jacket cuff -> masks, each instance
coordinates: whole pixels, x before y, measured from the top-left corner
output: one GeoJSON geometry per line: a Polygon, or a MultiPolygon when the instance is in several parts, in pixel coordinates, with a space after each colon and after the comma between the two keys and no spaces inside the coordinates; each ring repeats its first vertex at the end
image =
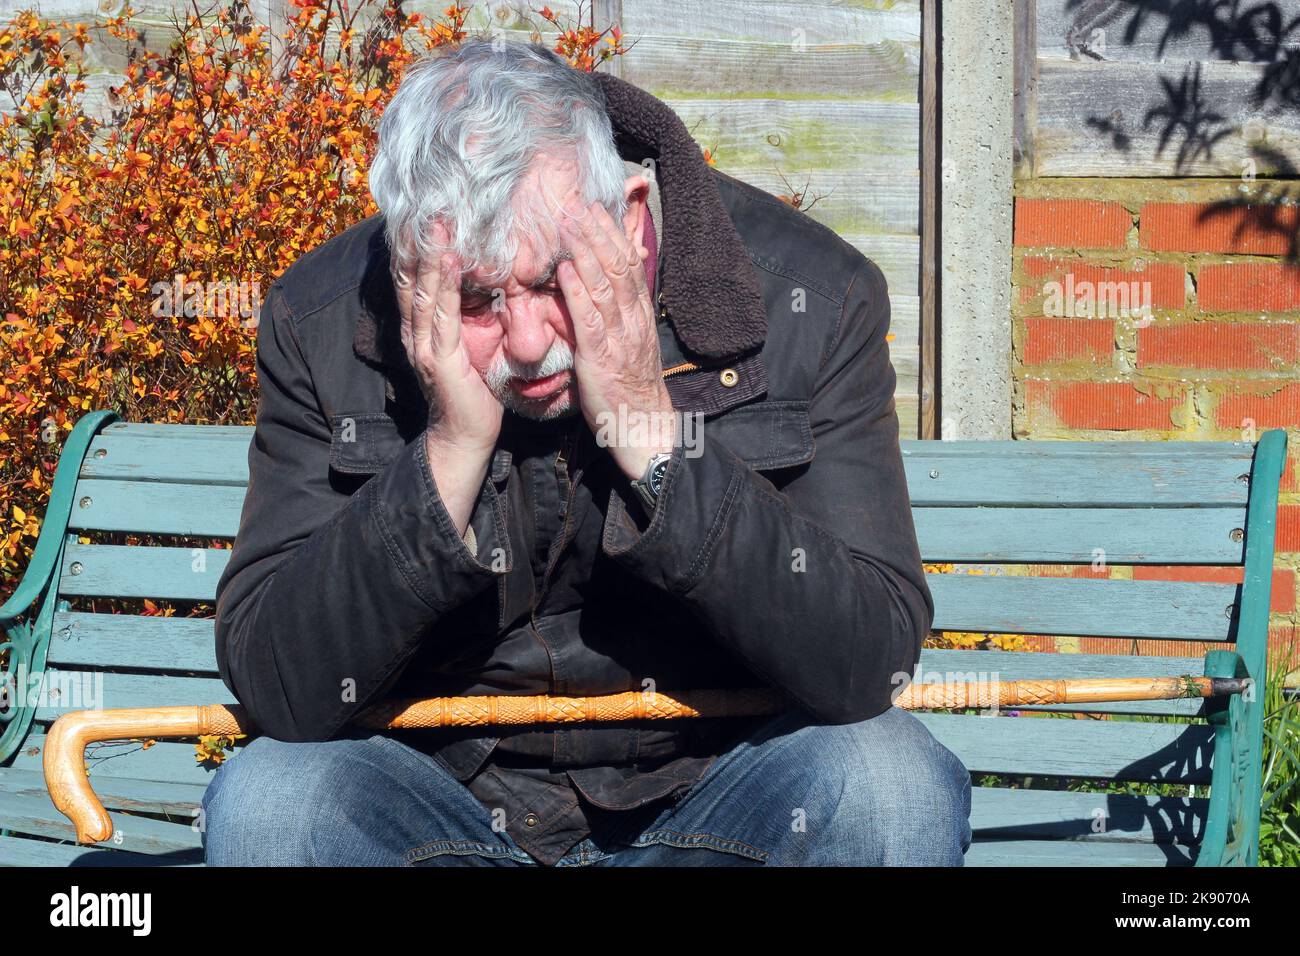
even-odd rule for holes
{"type": "Polygon", "coordinates": [[[642,530],[629,511],[628,502],[635,493],[626,482],[617,484],[611,491],[602,538],[602,551],[637,576],[667,590],[684,593],[696,583],[706,568],[716,542],[741,491],[747,464],[726,446],[705,434],[700,455],[687,457],[685,445],[676,445],[665,473],[663,486],[648,526],[642,530]]]}
{"type": "Polygon", "coordinates": [[[425,442],[417,438],[380,474],[367,483],[372,511],[387,552],[417,595],[438,611],[457,606],[512,569],[512,561],[502,502],[488,473],[484,478],[464,537],[458,532],[437,489],[430,470],[425,442]]]}

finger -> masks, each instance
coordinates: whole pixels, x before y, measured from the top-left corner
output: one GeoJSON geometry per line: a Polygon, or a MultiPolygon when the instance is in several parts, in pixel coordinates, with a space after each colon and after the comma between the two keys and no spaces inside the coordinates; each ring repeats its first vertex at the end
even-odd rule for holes
{"type": "Polygon", "coordinates": [[[425,363],[434,357],[434,348],[432,339],[434,332],[434,309],[441,283],[440,267],[437,258],[421,257],[418,272],[412,288],[410,307],[410,318],[413,356],[425,363]]]}
{"type": "Polygon", "coordinates": [[[639,260],[626,242],[620,231],[612,229],[612,218],[599,202],[594,202],[588,208],[585,215],[576,222],[584,239],[598,262],[601,271],[610,285],[620,317],[633,315],[635,307],[635,273],[639,260]]]}
{"type": "Polygon", "coordinates": [[[557,265],[556,275],[573,322],[576,351],[580,354],[599,359],[605,355],[608,349],[608,333],[605,319],[591,297],[571,260],[564,260],[557,265]]]}
{"type": "Polygon", "coordinates": [[[589,209],[581,218],[574,216],[565,217],[561,224],[570,251],[573,257],[572,262],[579,278],[585,288],[587,299],[592,302],[611,332],[622,327],[622,315],[616,292],[601,262],[583,225],[591,214],[589,209]]]}
{"type": "Polygon", "coordinates": [[[412,347],[412,334],[410,308],[414,282],[414,277],[404,265],[394,262],[391,270],[397,303],[400,322],[399,326],[404,347],[409,355],[412,347]]]}
{"type": "Polygon", "coordinates": [[[440,260],[440,285],[437,291],[431,317],[432,345],[435,359],[442,360],[455,353],[460,343],[460,279],[455,267],[454,256],[446,254],[440,260]]]}
{"type": "Polygon", "coordinates": [[[643,261],[632,242],[628,239],[622,227],[617,224],[614,219],[602,204],[596,203],[593,208],[594,214],[593,225],[605,239],[610,250],[617,250],[617,271],[606,269],[614,278],[615,287],[618,288],[620,279],[625,275],[628,290],[633,298],[646,291],[645,271],[643,261]]]}

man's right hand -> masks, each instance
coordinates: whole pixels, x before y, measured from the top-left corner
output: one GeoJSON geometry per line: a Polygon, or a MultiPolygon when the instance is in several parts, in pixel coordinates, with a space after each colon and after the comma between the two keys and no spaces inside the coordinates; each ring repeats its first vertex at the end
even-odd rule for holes
{"type": "MultiPolygon", "coordinates": [[[[393,278],[400,315],[401,338],[408,358],[429,403],[430,419],[425,438],[430,466],[437,489],[459,532],[463,536],[500,431],[504,409],[473,366],[461,337],[460,270],[453,254],[445,253],[439,258],[422,258],[413,270],[394,267],[393,278]]],[[[449,238],[444,224],[434,224],[434,236],[439,245],[447,246],[449,238]]]]}

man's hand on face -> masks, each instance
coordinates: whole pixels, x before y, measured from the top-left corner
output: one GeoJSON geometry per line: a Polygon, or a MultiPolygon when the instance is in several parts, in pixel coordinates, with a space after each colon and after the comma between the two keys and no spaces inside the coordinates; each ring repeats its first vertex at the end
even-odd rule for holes
{"type": "MultiPolygon", "coordinates": [[[[451,449],[491,453],[501,429],[503,408],[471,363],[461,337],[460,270],[453,254],[445,253],[440,257],[420,259],[413,273],[396,269],[393,276],[401,320],[400,326],[403,345],[431,408],[430,440],[451,449]]],[[[444,223],[434,222],[433,231],[436,242],[445,246],[450,240],[444,223]]]]}
{"type": "MultiPolygon", "coordinates": [[[[430,408],[430,422],[424,436],[431,475],[444,505],[460,535],[464,536],[501,428],[504,409],[472,365],[461,337],[460,268],[452,255],[444,254],[439,260],[421,259],[413,275],[395,267],[393,277],[399,309],[402,342],[430,408]]],[[[434,223],[434,237],[444,247],[449,238],[444,224],[434,223]]]]}
{"type": "Polygon", "coordinates": [[[574,370],[583,415],[593,432],[599,433],[602,423],[628,422],[634,425],[626,430],[629,438],[645,437],[642,445],[615,441],[608,448],[627,478],[640,478],[654,454],[671,451],[676,440],[676,416],[663,377],[652,296],[646,282],[643,258],[603,206],[597,202],[580,211],[568,209],[561,222],[562,235],[573,258],[559,263],[556,273],[574,326],[574,370]]]}

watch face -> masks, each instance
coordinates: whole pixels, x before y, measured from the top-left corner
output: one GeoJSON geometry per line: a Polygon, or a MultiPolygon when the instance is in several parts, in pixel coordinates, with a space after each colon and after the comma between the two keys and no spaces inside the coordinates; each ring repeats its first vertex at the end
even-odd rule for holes
{"type": "Polygon", "coordinates": [[[660,493],[669,462],[669,458],[666,458],[656,463],[651,470],[648,481],[651,490],[656,496],[660,493]]]}

